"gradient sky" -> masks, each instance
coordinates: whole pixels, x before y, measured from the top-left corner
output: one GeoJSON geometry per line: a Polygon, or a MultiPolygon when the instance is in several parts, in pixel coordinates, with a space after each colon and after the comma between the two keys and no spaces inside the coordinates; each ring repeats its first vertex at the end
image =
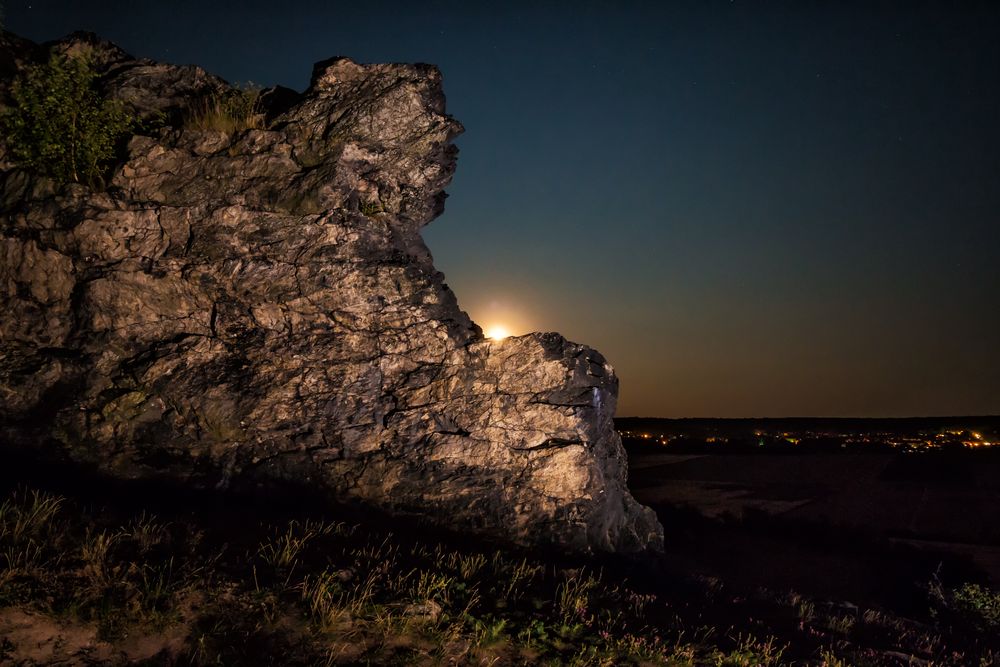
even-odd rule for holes
{"type": "Polygon", "coordinates": [[[525,3],[421,2],[17,1],[5,1],[7,29],[42,42],[78,29],[93,30],[139,56],[179,63],[196,63],[229,80],[305,88],[314,61],[341,54],[362,62],[419,61],[437,64],[443,72],[449,111],[467,127],[445,214],[425,230],[425,239],[464,309],[484,327],[502,323],[517,333],[553,330],[602,350],[622,379],[619,415],[679,416],[890,416],[1000,413],[1000,3],[961,4],[805,2],[535,2],[525,3]]]}

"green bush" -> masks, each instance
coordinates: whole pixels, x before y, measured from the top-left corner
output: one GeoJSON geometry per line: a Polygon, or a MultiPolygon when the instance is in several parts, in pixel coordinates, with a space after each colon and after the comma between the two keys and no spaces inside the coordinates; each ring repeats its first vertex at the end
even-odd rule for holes
{"type": "Polygon", "coordinates": [[[957,611],[969,619],[980,629],[986,631],[995,631],[1000,630],[1000,593],[996,593],[977,584],[966,583],[952,593],[953,605],[957,611]]]}
{"type": "Polygon", "coordinates": [[[119,142],[130,133],[135,124],[135,117],[118,101],[103,99],[96,88],[97,73],[90,59],[84,56],[69,58],[53,54],[47,63],[28,67],[14,83],[11,91],[15,105],[0,117],[0,126],[12,156],[27,166],[62,182],[73,181],[94,185],[101,184],[114,159],[119,142]]]}

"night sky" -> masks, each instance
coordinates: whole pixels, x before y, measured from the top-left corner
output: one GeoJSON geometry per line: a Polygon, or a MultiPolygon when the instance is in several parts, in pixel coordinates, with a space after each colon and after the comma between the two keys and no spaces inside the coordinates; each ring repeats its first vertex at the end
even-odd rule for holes
{"type": "Polygon", "coordinates": [[[232,81],[305,88],[313,62],[340,54],[362,62],[422,61],[442,68],[449,112],[466,126],[446,212],[425,231],[425,239],[464,309],[484,327],[502,323],[515,333],[553,330],[603,351],[622,381],[619,415],[679,416],[894,415],[1000,414],[1000,3],[901,4],[788,2],[690,2],[684,3],[534,2],[487,9],[474,3],[128,1],[6,2],[6,29],[41,42],[80,29],[93,30],[138,56],[199,65],[232,81]]]}

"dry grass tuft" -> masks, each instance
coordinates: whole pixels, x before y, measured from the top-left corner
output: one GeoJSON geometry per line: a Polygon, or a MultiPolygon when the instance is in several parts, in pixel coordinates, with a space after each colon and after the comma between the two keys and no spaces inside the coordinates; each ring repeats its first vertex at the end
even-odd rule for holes
{"type": "Polygon", "coordinates": [[[251,129],[258,129],[264,127],[264,114],[260,102],[261,89],[253,86],[235,88],[220,94],[213,94],[203,98],[191,105],[184,119],[184,128],[201,131],[212,130],[233,133],[251,129]]]}

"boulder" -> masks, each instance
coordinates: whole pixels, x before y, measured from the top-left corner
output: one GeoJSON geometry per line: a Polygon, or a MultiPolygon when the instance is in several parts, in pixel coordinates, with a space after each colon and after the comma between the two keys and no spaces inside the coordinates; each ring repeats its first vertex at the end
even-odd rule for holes
{"type": "Polygon", "coordinates": [[[96,54],[105,95],[123,100],[142,115],[173,119],[162,129],[133,137],[105,189],[53,182],[8,162],[0,164],[0,431],[4,447],[50,451],[123,479],[165,479],[201,488],[285,482],[306,487],[335,503],[355,502],[395,516],[417,516],[448,528],[520,545],[584,552],[633,552],[662,546],[662,530],[652,511],[636,503],[626,487],[626,458],[612,422],[617,392],[615,372],[598,352],[549,332],[490,341],[459,307],[420,236],[420,229],[443,211],[444,191],[455,169],[460,124],[446,114],[440,71],[422,64],[359,64],[341,57],[316,64],[307,91],[265,91],[262,128],[229,131],[184,128],[184,110],[230,86],[202,70],[136,59],[91,35],[77,35],[42,47],[7,37],[0,49],[6,88],[20,65],[41,60],[46,49],[71,54],[84,46],[96,54]]]}

